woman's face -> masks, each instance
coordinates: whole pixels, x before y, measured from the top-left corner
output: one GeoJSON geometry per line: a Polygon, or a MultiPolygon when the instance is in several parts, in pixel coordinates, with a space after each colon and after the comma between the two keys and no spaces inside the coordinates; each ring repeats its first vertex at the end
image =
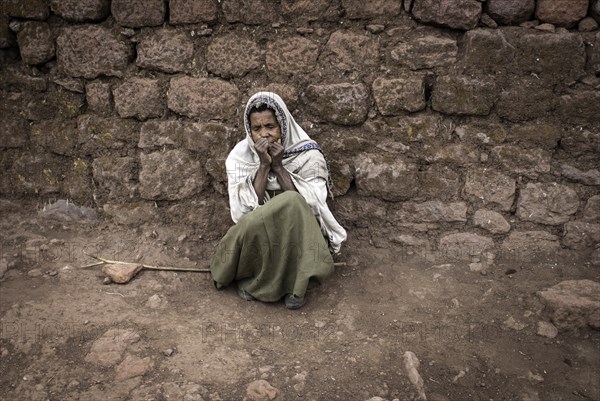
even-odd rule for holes
{"type": "Polygon", "coordinates": [[[253,112],[250,116],[250,125],[253,141],[255,142],[259,139],[265,137],[272,143],[281,141],[281,129],[275,115],[273,110],[268,109],[261,112],[253,112]]]}

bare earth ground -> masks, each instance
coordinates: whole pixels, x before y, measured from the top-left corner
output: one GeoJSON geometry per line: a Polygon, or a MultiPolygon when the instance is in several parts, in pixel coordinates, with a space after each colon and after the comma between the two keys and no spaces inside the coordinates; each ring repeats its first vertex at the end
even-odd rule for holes
{"type": "Polygon", "coordinates": [[[366,400],[377,395],[386,399],[417,400],[417,392],[404,371],[403,354],[410,350],[418,356],[427,400],[600,400],[600,332],[589,330],[560,334],[550,339],[536,334],[538,321],[548,319],[535,293],[566,279],[588,278],[599,281],[598,269],[569,255],[561,260],[524,263],[517,260],[495,264],[485,275],[470,271],[466,264],[438,261],[434,253],[409,255],[399,249],[373,247],[365,233],[351,230],[339,261],[346,262],[325,284],[311,294],[303,310],[288,311],[282,303],[270,304],[242,301],[233,290],[215,291],[208,274],[142,271],[129,283],[104,285],[100,267],[81,269],[92,261],[85,253],[115,259],[159,265],[207,267],[215,243],[182,226],[157,226],[131,229],[102,222],[93,225],[49,220],[38,215],[33,204],[4,203],[1,220],[2,257],[10,268],[0,282],[0,400],[243,400],[248,383],[263,378],[280,391],[279,400],[366,400]],[[115,352],[113,360],[102,364],[92,359],[92,345],[110,330],[117,345],[119,332],[135,337],[115,352]],[[131,365],[125,370],[123,360],[131,356],[144,363],[140,371],[131,365]]]}

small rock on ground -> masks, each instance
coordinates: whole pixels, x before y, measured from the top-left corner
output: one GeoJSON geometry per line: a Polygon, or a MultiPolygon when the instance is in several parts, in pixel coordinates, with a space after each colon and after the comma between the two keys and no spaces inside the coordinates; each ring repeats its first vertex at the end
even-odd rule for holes
{"type": "Polygon", "coordinates": [[[247,387],[246,392],[246,396],[243,401],[271,401],[276,399],[279,394],[279,390],[274,387],[269,383],[265,380],[260,379],[250,383],[247,387]]]}

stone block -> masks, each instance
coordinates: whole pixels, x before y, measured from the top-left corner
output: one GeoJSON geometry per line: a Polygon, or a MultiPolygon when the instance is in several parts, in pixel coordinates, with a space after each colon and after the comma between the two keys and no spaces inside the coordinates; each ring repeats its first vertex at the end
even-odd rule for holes
{"type": "Polygon", "coordinates": [[[116,110],[121,117],[126,118],[134,117],[140,120],[144,120],[155,117],[161,117],[166,110],[165,106],[164,95],[158,80],[145,78],[131,78],[118,86],[114,89],[113,94],[116,110]]]}
{"type": "Polygon", "coordinates": [[[293,111],[298,106],[299,96],[298,91],[295,86],[291,84],[277,83],[271,83],[263,87],[260,86],[255,88],[250,92],[248,92],[248,98],[255,94],[256,92],[260,91],[264,91],[273,92],[279,95],[283,99],[287,106],[288,110],[293,111]]]}
{"type": "Polygon", "coordinates": [[[499,116],[510,121],[523,121],[547,117],[551,115],[556,106],[556,97],[550,88],[545,88],[532,79],[519,80],[502,91],[496,105],[496,111],[499,116]]]}
{"type": "Polygon", "coordinates": [[[493,260],[495,256],[495,247],[494,242],[491,238],[472,233],[465,232],[461,233],[446,234],[439,239],[439,250],[445,260],[471,261],[475,258],[479,258],[483,257],[489,260],[493,260]]]}
{"type": "Polygon", "coordinates": [[[287,38],[277,39],[268,43],[267,46],[266,63],[269,70],[275,74],[286,75],[293,75],[308,72],[314,68],[319,54],[319,46],[314,42],[308,39],[297,36],[293,36],[287,38]]]}
{"type": "Polygon", "coordinates": [[[596,123],[600,122],[600,91],[596,90],[588,90],[572,93],[574,94],[564,95],[559,98],[556,112],[562,121],[578,124],[596,123]]]}
{"type": "Polygon", "coordinates": [[[192,1],[188,0],[169,0],[169,23],[173,25],[182,24],[206,23],[215,21],[217,18],[217,5],[215,0],[196,0],[192,1]]]}
{"type": "Polygon", "coordinates": [[[445,144],[436,147],[432,151],[431,159],[436,162],[443,161],[453,163],[461,166],[465,166],[478,163],[480,158],[479,150],[474,146],[463,144],[445,144]]]}
{"type": "Polygon", "coordinates": [[[78,117],[79,140],[80,150],[82,154],[87,155],[99,156],[106,153],[108,149],[118,151],[134,147],[139,142],[139,124],[135,120],[116,118],[105,118],[94,115],[89,114],[78,117]]]}
{"type": "Polygon", "coordinates": [[[368,90],[363,84],[339,83],[340,84],[311,85],[307,88],[306,95],[306,102],[308,111],[322,121],[330,122],[342,125],[357,125],[362,123],[366,118],[369,106],[368,101],[368,90]]]}
{"type": "Polygon", "coordinates": [[[487,14],[497,22],[502,25],[517,25],[528,20],[533,15],[535,8],[535,0],[487,0],[484,4],[484,8],[487,14]]]}
{"type": "Polygon", "coordinates": [[[512,145],[501,145],[493,148],[491,153],[493,159],[500,164],[507,170],[517,174],[521,174],[535,179],[539,173],[547,173],[550,171],[551,153],[548,151],[540,149],[525,149],[512,145]]]}
{"type": "Polygon", "coordinates": [[[590,280],[565,280],[547,289],[537,292],[540,301],[548,308],[548,312],[553,323],[561,331],[575,330],[591,328],[596,330],[600,329],[600,283],[590,280]]]}
{"type": "Polygon", "coordinates": [[[0,14],[0,49],[8,48],[13,46],[16,42],[15,36],[9,27],[9,17],[4,14],[0,14]]]}
{"type": "Polygon", "coordinates": [[[229,34],[214,38],[212,42],[208,45],[206,56],[207,64],[207,69],[211,72],[224,78],[239,77],[243,76],[250,71],[260,67],[263,62],[263,58],[260,48],[257,43],[250,39],[236,34],[229,34]]]}
{"type": "Polygon", "coordinates": [[[33,125],[31,131],[31,142],[36,145],[42,147],[46,150],[55,153],[63,155],[73,155],[78,144],[78,130],[76,120],[60,120],[56,119],[39,122],[33,125]]]}
{"type": "Polygon", "coordinates": [[[75,77],[81,77],[89,79],[95,78],[101,75],[114,76],[121,76],[123,71],[127,66],[132,54],[132,50],[130,44],[121,39],[112,31],[104,27],[92,25],[76,26],[64,28],[62,32],[57,39],[57,58],[59,66],[63,68],[66,74],[75,77]]]}
{"type": "Polygon", "coordinates": [[[65,159],[59,156],[42,152],[36,152],[35,154],[31,153],[24,154],[17,158],[12,165],[11,171],[8,175],[14,177],[11,187],[12,192],[17,194],[38,195],[58,194],[61,192],[65,166],[65,159]]]}
{"type": "Polygon", "coordinates": [[[280,0],[223,0],[221,8],[227,22],[231,23],[238,22],[249,25],[256,25],[273,23],[278,21],[280,16],[280,0]]]}
{"type": "Polygon", "coordinates": [[[467,205],[463,202],[445,202],[435,200],[418,203],[412,202],[406,202],[397,210],[389,211],[390,220],[397,222],[432,223],[453,222],[467,222],[467,205]]]}
{"type": "Polygon", "coordinates": [[[42,64],[52,59],[55,55],[55,47],[49,24],[45,22],[27,21],[23,25],[22,30],[18,32],[17,39],[22,61],[27,64],[33,65],[42,64]]]}
{"type": "Polygon", "coordinates": [[[29,0],[25,1],[21,0],[2,0],[2,13],[12,17],[25,19],[44,20],[48,18],[50,11],[46,0],[29,0]]]}
{"type": "Polygon", "coordinates": [[[326,45],[323,57],[327,59],[337,68],[343,70],[352,71],[359,70],[365,67],[370,67],[378,65],[379,61],[379,44],[372,36],[345,31],[335,31],[330,37],[326,45]]]}
{"type": "Polygon", "coordinates": [[[157,26],[162,25],[165,19],[166,7],[166,2],[163,0],[112,0],[111,5],[111,11],[112,15],[118,24],[125,27],[136,28],[151,26],[157,26]]]}
{"type": "Polygon", "coordinates": [[[566,186],[555,183],[528,183],[525,188],[521,189],[517,207],[517,215],[521,220],[550,225],[557,225],[562,224],[570,220],[572,215],[576,213],[579,207],[579,198],[576,192],[572,189],[566,186]]]}
{"type": "Polygon", "coordinates": [[[528,147],[540,147],[544,149],[552,149],[556,148],[560,139],[561,139],[562,131],[559,126],[542,122],[537,122],[533,123],[525,123],[512,125],[507,131],[508,132],[507,139],[512,143],[520,143],[528,147]]]}
{"type": "Polygon", "coordinates": [[[141,167],[139,177],[140,189],[140,195],[143,199],[154,200],[179,200],[187,198],[201,191],[207,185],[209,180],[208,175],[200,162],[192,158],[189,153],[183,150],[176,149],[163,152],[156,152],[148,154],[140,153],[141,167]]]}
{"type": "Polygon", "coordinates": [[[425,23],[431,23],[444,26],[455,29],[468,30],[476,27],[482,12],[482,3],[476,0],[413,0],[412,15],[419,21],[425,23]]]}
{"type": "Polygon", "coordinates": [[[508,131],[506,126],[488,121],[484,124],[467,124],[458,126],[454,129],[454,133],[459,137],[461,141],[485,144],[500,144],[504,142],[508,136],[508,131]]]}
{"type": "Polygon", "coordinates": [[[337,1],[321,0],[281,0],[281,10],[283,15],[289,19],[295,21],[315,21],[323,19],[328,20],[337,19],[339,13],[337,9],[338,6],[337,1]]]}
{"type": "Polygon", "coordinates": [[[375,0],[371,1],[351,0],[342,0],[342,5],[346,12],[346,15],[351,19],[366,19],[384,16],[390,18],[399,14],[401,9],[401,1],[395,0],[375,0]]]}
{"type": "Polygon", "coordinates": [[[560,147],[573,156],[577,157],[586,156],[591,156],[600,154],[600,133],[592,132],[586,129],[581,129],[580,126],[569,130],[561,140],[560,147]]]}
{"type": "Polygon", "coordinates": [[[565,32],[557,33],[535,32],[526,31],[514,41],[517,48],[516,59],[518,69],[524,75],[529,76],[533,74],[542,81],[549,83],[565,82],[578,79],[583,73],[586,59],[585,48],[580,34],[565,32]]]}
{"type": "Polygon", "coordinates": [[[594,222],[600,223],[600,195],[595,195],[589,198],[584,209],[583,216],[584,220],[594,222]]]}
{"type": "Polygon", "coordinates": [[[64,175],[64,179],[62,185],[62,192],[70,199],[81,205],[93,205],[94,200],[93,195],[93,183],[90,163],[86,160],[81,158],[73,158],[70,164],[65,166],[64,175]]]}
{"type": "Polygon", "coordinates": [[[17,114],[8,112],[7,110],[0,110],[0,148],[21,148],[28,142],[30,129],[28,121],[17,114]]]}
{"type": "Polygon", "coordinates": [[[541,258],[551,257],[560,251],[561,247],[558,237],[545,231],[512,231],[509,235],[501,244],[501,255],[502,259],[523,263],[537,261],[541,258]]]}
{"type": "Polygon", "coordinates": [[[465,76],[442,76],[437,78],[434,86],[432,98],[432,108],[437,111],[447,114],[468,115],[488,115],[497,97],[496,90],[494,82],[487,79],[476,79],[465,76]]]}
{"type": "Polygon", "coordinates": [[[20,112],[27,119],[35,121],[53,119],[66,119],[73,118],[79,115],[85,103],[84,95],[65,90],[61,87],[52,85],[43,97],[33,96],[20,112]]]}
{"type": "Polygon", "coordinates": [[[564,231],[563,244],[570,249],[582,249],[593,248],[600,243],[600,224],[596,224],[583,221],[569,221],[564,226],[564,231]]]}
{"type": "Polygon", "coordinates": [[[580,170],[577,168],[566,164],[561,165],[561,174],[568,179],[572,181],[578,182],[584,185],[593,186],[600,186],[600,170],[596,169],[592,169],[585,171],[580,170]]]}
{"type": "Polygon", "coordinates": [[[488,29],[478,28],[465,32],[462,38],[461,45],[461,64],[466,71],[494,73],[509,68],[514,59],[515,51],[515,47],[507,41],[503,31],[499,29],[488,29]]]}
{"type": "Polygon", "coordinates": [[[557,26],[570,27],[574,26],[583,18],[587,15],[589,0],[537,0],[535,14],[536,18],[545,23],[550,23],[557,26]]]}
{"type": "Polygon", "coordinates": [[[392,116],[401,114],[404,112],[415,112],[426,108],[424,76],[420,74],[404,77],[393,78],[381,77],[377,78],[373,83],[373,94],[378,108],[381,114],[387,116],[392,116]]]}
{"type": "Polygon", "coordinates": [[[502,234],[510,232],[511,227],[507,220],[499,213],[491,210],[483,209],[478,209],[475,213],[473,217],[473,225],[484,229],[493,234],[502,234]]]}
{"type": "Polygon", "coordinates": [[[437,115],[429,113],[421,114],[402,117],[398,122],[398,126],[393,131],[393,136],[397,138],[401,141],[412,142],[424,142],[436,137],[442,133],[440,131],[442,123],[441,118],[437,115]]]}
{"type": "Polygon", "coordinates": [[[88,110],[97,114],[108,115],[112,113],[112,91],[109,83],[100,81],[93,81],[86,84],[86,99],[88,106],[88,110]]]}
{"type": "Polygon", "coordinates": [[[128,157],[103,156],[95,159],[92,164],[92,169],[94,180],[98,185],[96,191],[96,201],[101,204],[105,203],[109,200],[130,199],[134,197],[137,188],[138,170],[138,164],[136,158],[128,157]],[[109,194],[105,195],[106,191],[109,194]]]}
{"type": "Polygon", "coordinates": [[[76,22],[93,21],[101,21],[107,18],[110,13],[110,0],[51,0],[50,5],[52,11],[56,14],[67,20],[76,22]]]}
{"type": "Polygon", "coordinates": [[[419,34],[408,37],[406,41],[403,41],[394,46],[390,52],[391,59],[396,62],[402,67],[406,66],[412,70],[418,70],[439,67],[445,67],[453,65],[457,61],[458,48],[456,39],[446,36],[426,34],[419,34]]]}
{"type": "Polygon", "coordinates": [[[504,211],[509,211],[513,205],[516,188],[515,180],[507,176],[496,170],[488,168],[473,168],[468,170],[464,190],[466,194],[480,201],[485,205],[489,205],[504,211]]]}
{"type": "Polygon", "coordinates": [[[212,78],[195,78],[183,76],[171,79],[167,97],[169,109],[179,114],[194,118],[195,117],[211,119],[224,119],[233,118],[239,105],[240,92],[234,84],[223,80],[212,78]]]}
{"type": "Polygon", "coordinates": [[[137,56],[136,63],[140,68],[153,69],[170,73],[180,72],[188,69],[193,58],[194,52],[194,45],[192,40],[187,33],[170,29],[158,29],[142,39],[137,46],[137,56]]]}

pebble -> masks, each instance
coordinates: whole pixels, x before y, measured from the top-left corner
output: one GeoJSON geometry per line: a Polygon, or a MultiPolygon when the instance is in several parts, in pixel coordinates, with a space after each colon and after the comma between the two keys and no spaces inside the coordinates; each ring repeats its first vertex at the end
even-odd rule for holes
{"type": "Polygon", "coordinates": [[[163,304],[163,299],[157,294],[152,295],[154,296],[149,297],[149,298],[146,303],[146,306],[153,309],[158,308],[163,304]]]}
{"type": "Polygon", "coordinates": [[[27,275],[30,277],[34,278],[35,277],[39,277],[43,275],[41,269],[33,269],[29,271],[28,271],[27,275]]]}
{"type": "Polygon", "coordinates": [[[552,24],[547,23],[543,23],[534,27],[534,29],[536,29],[542,31],[554,33],[556,31],[556,27],[552,24]]]}
{"type": "Polygon", "coordinates": [[[526,325],[516,320],[511,316],[508,318],[503,322],[505,326],[511,329],[519,331],[525,328],[526,325]]]}
{"type": "Polygon", "coordinates": [[[279,394],[279,390],[271,385],[270,383],[265,380],[261,379],[250,383],[246,389],[246,397],[244,397],[244,401],[270,401],[276,398],[279,394]]]}
{"type": "Polygon", "coordinates": [[[540,383],[544,381],[544,378],[539,374],[534,373],[530,370],[529,372],[528,370],[528,379],[531,381],[540,382],[540,383]]]}
{"type": "Polygon", "coordinates": [[[543,321],[538,321],[538,325],[537,334],[544,337],[551,338],[555,338],[558,334],[558,330],[552,323],[543,321]]]}
{"type": "Polygon", "coordinates": [[[594,18],[590,17],[586,17],[581,20],[578,25],[578,30],[581,32],[589,32],[594,31],[598,28],[598,24],[594,18]]]}
{"type": "Polygon", "coordinates": [[[300,27],[296,29],[296,32],[299,34],[310,34],[314,32],[314,29],[305,27],[300,27]]]}
{"type": "Polygon", "coordinates": [[[385,26],[380,24],[370,24],[366,26],[366,29],[370,32],[374,34],[377,34],[383,32],[385,28],[385,26]]]}
{"type": "Polygon", "coordinates": [[[169,357],[173,355],[174,351],[173,349],[169,348],[165,350],[164,349],[163,354],[164,356],[169,357]]]}

